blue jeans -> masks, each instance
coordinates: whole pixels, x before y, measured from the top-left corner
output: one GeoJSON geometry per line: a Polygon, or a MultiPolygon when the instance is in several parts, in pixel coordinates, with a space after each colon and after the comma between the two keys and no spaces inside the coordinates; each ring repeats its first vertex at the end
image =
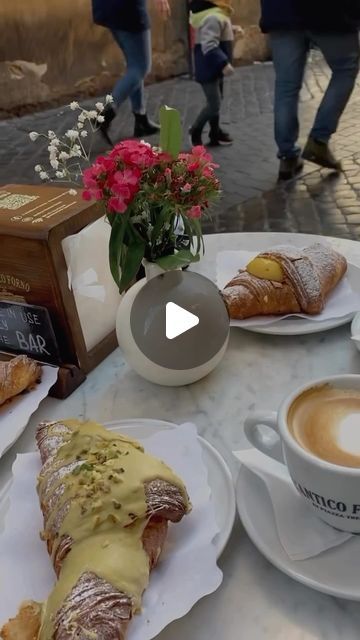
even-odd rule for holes
{"type": "Polygon", "coordinates": [[[151,35],[150,30],[135,33],[121,30],[112,30],[113,36],[124,54],[127,66],[125,75],[121,77],[114,87],[112,94],[117,107],[130,97],[133,113],[145,113],[144,88],[144,79],[150,70],[151,66],[151,35]]]}
{"type": "Polygon", "coordinates": [[[300,152],[300,148],[296,145],[299,133],[298,107],[299,95],[302,86],[307,57],[311,43],[315,44],[321,51],[332,72],[331,80],[318,110],[310,136],[315,139],[327,143],[332,135],[337,129],[338,123],[353,90],[359,67],[359,42],[357,33],[337,34],[289,31],[273,32],[270,37],[276,77],[275,90],[275,137],[278,147],[280,157],[296,157],[300,152]]]}

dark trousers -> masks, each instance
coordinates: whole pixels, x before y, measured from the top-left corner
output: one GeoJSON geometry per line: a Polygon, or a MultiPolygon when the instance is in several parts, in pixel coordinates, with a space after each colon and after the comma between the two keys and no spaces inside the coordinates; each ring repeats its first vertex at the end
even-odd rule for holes
{"type": "Polygon", "coordinates": [[[311,43],[315,43],[321,51],[332,72],[331,79],[318,110],[310,136],[326,143],[336,130],[341,116],[353,90],[359,67],[359,41],[357,33],[337,34],[294,31],[272,32],[270,39],[276,76],[275,95],[275,135],[280,157],[293,157],[298,155],[300,150],[296,143],[299,133],[298,104],[300,91],[302,86],[307,57],[311,43]]]}
{"type": "Polygon", "coordinates": [[[197,117],[192,127],[192,131],[196,131],[201,133],[206,123],[210,121],[210,128],[212,127],[212,123],[218,122],[223,94],[223,79],[220,78],[208,83],[202,83],[201,86],[206,98],[206,104],[197,117]]]}

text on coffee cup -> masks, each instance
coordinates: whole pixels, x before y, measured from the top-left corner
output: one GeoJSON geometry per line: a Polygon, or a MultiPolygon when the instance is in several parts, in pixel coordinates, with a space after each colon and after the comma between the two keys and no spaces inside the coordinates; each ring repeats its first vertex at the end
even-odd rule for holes
{"type": "Polygon", "coordinates": [[[297,482],[293,480],[293,482],[296,488],[301,495],[311,502],[314,507],[336,516],[356,520],[360,518],[360,504],[347,505],[345,502],[336,500],[330,497],[326,497],[319,494],[304,487],[297,482]]]}

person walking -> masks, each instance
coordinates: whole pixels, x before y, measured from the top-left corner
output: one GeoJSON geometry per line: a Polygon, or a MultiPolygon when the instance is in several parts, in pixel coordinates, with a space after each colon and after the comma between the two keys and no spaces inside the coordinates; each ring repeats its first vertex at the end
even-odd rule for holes
{"type": "Polygon", "coordinates": [[[232,59],[232,47],[234,36],[231,18],[233,11],[230,0],[193,0],[190,5],[190,23],[195,31],[195,46],[194,50],[195,80],[200,83],[206,99],[206,103],[189,130],[192,146],[202,145],[202,133],[205,125],[208,121],[210,126],[209,139],[209,145],[213,146],[233,144],[232,137],[220,127],[220,111],[223,92],[223,77],[233,74],[232,59]]]}
{"type": "MultiPolygon", "coordinates": [[[[160,126],[148,118],[145,107],[144,86],[144,80],[151,68],[151,37],[149,16],[145,0],[92,0],[93,20],[97,24],[108,28],[124,55],[126,62],[126,72],[116,83],[112,92],[115,107],[107,105],[103,114],[104,121],[99,128],[108,143],[113,145],[108,133],[111,123],[116,115],[116,109],[129,97],[135,119],[134,130],[134,137],[141,137],[159,132],[160,126]]],[[[153,0],[160,15],[164,20],[170,16],[170,8],[167,0],[153,0]]]]}
{"type": "Polygon", "coordinates": [[[353,90],[359,68],[359,44],[358,27],[360,20],[360,0],[261,0],[261,18],[260,25],[264,33],[269,33],[275,71],[275,136],[280,162],[279,179],[290,179],[303,169],[303,158],[325,168],[341,171],[341,162],[336,159],[329,146],[330,137],[336,132],[340,118],[347,104],[353,90]],[[308,53],[313,44],[319,48],[332,72],[331,79],[316,115],[315,121],[301,156],[301,150],[297,143],[299,132],[298,105],[308,53]]]}

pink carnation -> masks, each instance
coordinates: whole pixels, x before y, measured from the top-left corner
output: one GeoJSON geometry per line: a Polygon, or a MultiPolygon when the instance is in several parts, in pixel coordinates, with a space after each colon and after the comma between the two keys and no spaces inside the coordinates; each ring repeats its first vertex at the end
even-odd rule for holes
{"type": "Polygon", "coordinates": [[[190,218],[200,218],[202,213],[202,210],[200,205],[193,205],[187,212],[187,216],[190,218]]]}
{"type": "Polygon", "coordinates": [[[127,204],[124,199],[120,196],[113,196],[109,198],[108,204],[108,208],[110,212],[120,213],[124,213],[125,212],[127,208],[127,204]]]}

